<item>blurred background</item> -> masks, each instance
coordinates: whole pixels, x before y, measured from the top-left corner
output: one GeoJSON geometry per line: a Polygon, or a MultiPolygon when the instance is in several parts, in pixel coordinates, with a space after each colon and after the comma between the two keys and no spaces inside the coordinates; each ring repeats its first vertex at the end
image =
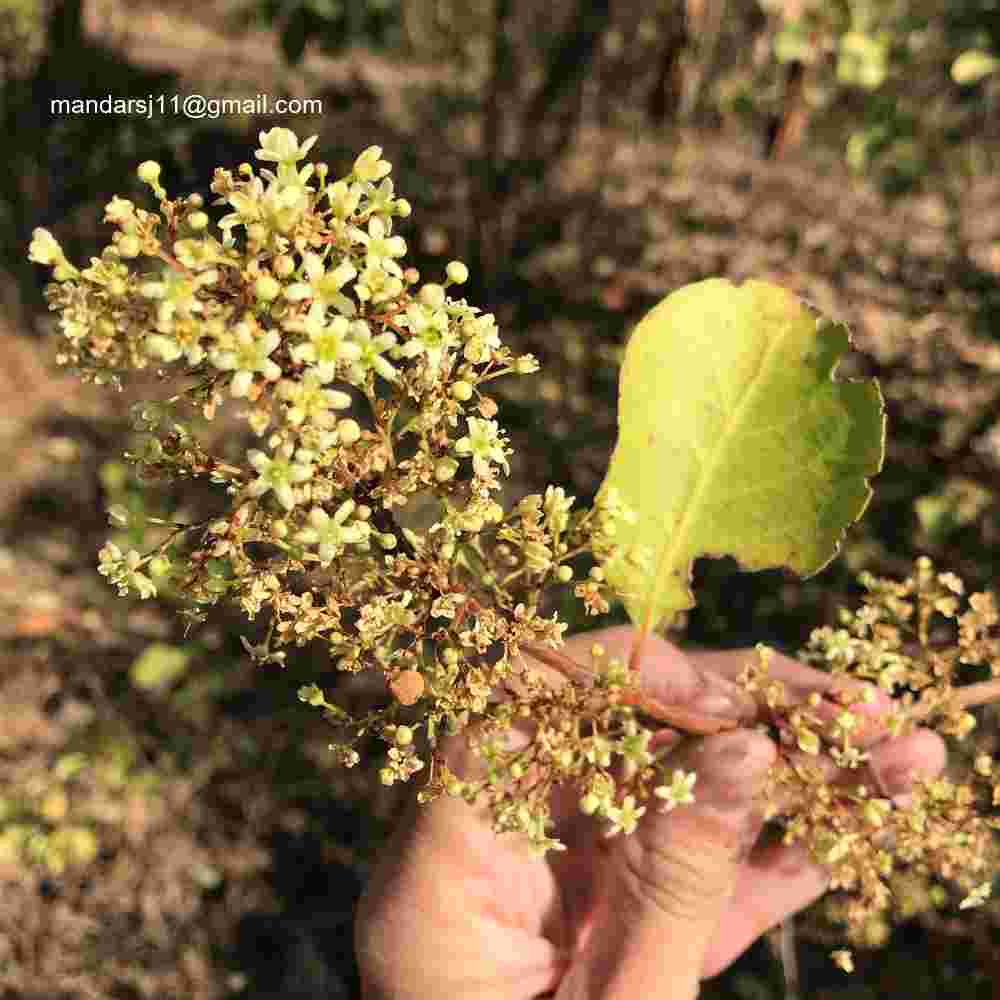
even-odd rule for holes
{"type": "MultiPolygon", "coordinates": [[[[143,491],[120,455],[133,444],[128,406],[157,392],[155,380],[138,378],[121,393],[83,385],[54,365],[58,344],[41,295],[45,273],[25,259],[32,228],[50,227],[78,263],[104,246],[103,207],[114,193],[147,203],[133,170],[141,159],[159,160],[170,193],[207,192],[213,168],[249,160],[259,130],[278,125],[321,136],[316,151],[340,175],[366,145],[381,144],[414,214],[402,227],[419,271],[431,280],[454,257],[470,264],[469,301],[495,312],[508,343],[542,358],[542,373],[497,389],[517,451],[512,496],[560,483],[584,502],[593,496],[613,445],[617,368],[627,331],[649,306],[683,283],[714,275],[774,280],[852,325],[856,349],[841,373],[879,376],[889,409],[889,454],[871,506],[831,568],[804,584],[774,572],[740,575],[730,561],[702,561],[695,571],[699,602],[678,638],[709,645],[773,644],[791,653],[858,596],[858,571],[904,577],[920,553],[979,589],[995,584],[1000,561],[1000,113],[1000,4],[995,0],[126,0],[0,0],[0,114],[7,163],[0,178],[0,672],[0,997],[30,1000],[356,997],[351,910],[401,800],[377,781],[378,758],[346,772],[329,763],[330,730],[295,697],[298,685],[333,675],[307,647],[283,669],[252,666],[236,637],[250,626],[221,612],[186,636],[172,594],[141,604],[119,600],[96,571],[96,551],[108,537],[139,545],[144,516],[202,510],[207,497],[175,486],[143,491]],[[205,117],[53,114],[52,99],[163,96],[321,98],[322,115],[205,117]],[[131,536],[108,527],[104,508],[117,502],[133,511],[131,536]]],[[[843,939],[835,899],[799,918],[795,934],[806,996],[994,998],[1000,976],[1000,913],[995,904],[960,914],[942,888],[914,875],[895,884],[897,929],[872,923],[855,943],[858,972],[844,977],[826,956],[843,939]]],[[[703,995],[758,1000],[784,995],[774,942],[762,940],[703,995]]],[[[992,752],[997,718],[986,713],[969,749],[992,752]]],[[[344,681],[343,698],[364,697],[344,681]]]]}

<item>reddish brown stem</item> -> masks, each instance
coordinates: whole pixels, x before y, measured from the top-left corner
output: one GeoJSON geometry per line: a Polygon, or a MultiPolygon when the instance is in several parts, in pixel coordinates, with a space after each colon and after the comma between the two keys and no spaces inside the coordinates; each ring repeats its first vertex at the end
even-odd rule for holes
{"type": "MultiPolygon", "coordinates": [[[[682,706],[666,704],[645,694],[636,688],[620,692],[619,703],[631,706],[676,730],[696,735],[710,735],[736,728],[738,724],[735,720],[723,719],[695,712],[682,706]]],[[[533,644],[522,644],[522,649],[534,658],[560,672],[563,676],[582,681],[592,681],[596,678],[594,673],[562,653],[533,644]]]]}

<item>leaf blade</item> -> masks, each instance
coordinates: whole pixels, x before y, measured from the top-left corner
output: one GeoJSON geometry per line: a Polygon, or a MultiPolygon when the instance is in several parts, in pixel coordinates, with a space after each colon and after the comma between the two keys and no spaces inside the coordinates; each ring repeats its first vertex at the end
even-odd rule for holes
{"type": "Polygon", "coordinates": [[[723,279],[711,279],[681,288],[655,307],[637,326],[628,345],[620,379],[619,439],[601,492],[613,487],[638,516],[634,525],[621,525],[616,540],[623,556],[643,549],[651,554],[651,566],[639,569],[620,557],[604,567],[634,622],[648,632],[694,604],[689,584],[695,558],[731,554],[748,570],[784,566],[805,577],[819,571],[835,556],[845,529],[861,516],[872,494],[868,479],[879,471],[883,460],[885,421],[881,394],[875,381],[835,381],[832,374],[850,342],[846,327],[814,316],[798,298],[774,285],[750,280],[739,287],[723,279]]]}

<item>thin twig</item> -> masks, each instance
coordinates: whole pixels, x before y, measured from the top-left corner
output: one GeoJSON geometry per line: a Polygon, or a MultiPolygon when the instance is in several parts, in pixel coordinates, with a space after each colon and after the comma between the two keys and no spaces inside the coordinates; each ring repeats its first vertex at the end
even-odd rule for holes
{"type": "MultiPolygon", "coordinates": [[[[712,735],[738,727],[736,720],[723,719],[695,712],[682,706],[666,704],[636,689],[621,691],[618,696],[619,703],[630,706],[676,730],[695,735],[712,735]]],[[[522,644],[521,648],[530,655],[556,670],[564,676],[584,682],[596,680],[596,674],[562,653],[533,644],[522,644]]]]}

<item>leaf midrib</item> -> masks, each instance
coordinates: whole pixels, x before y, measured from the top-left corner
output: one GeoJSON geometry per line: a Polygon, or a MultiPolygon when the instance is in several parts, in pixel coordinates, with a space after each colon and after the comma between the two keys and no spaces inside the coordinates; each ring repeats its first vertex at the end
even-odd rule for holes
{"type": "Polygon", "coordinates": [[[686,538],[692,511],[698,508],[703,494],[711,480],[738,418],[747,407],[764,375],[777,348],[794,329],[794,324],[789,323],[784,332],[774,338],[762,354],[757,370],[747,384],[740,399],[730,412],[723,430],[710,454],[707,462],[702,465],[702,473],[683,511],[676,530],[660,550],[661,554],[654,564],[654,584],[640,628],[640,636],[649,633],[652,627],[652,617],[662,589],[660,568],[669,560],[668,565],[672,563],[686,538]]]}

